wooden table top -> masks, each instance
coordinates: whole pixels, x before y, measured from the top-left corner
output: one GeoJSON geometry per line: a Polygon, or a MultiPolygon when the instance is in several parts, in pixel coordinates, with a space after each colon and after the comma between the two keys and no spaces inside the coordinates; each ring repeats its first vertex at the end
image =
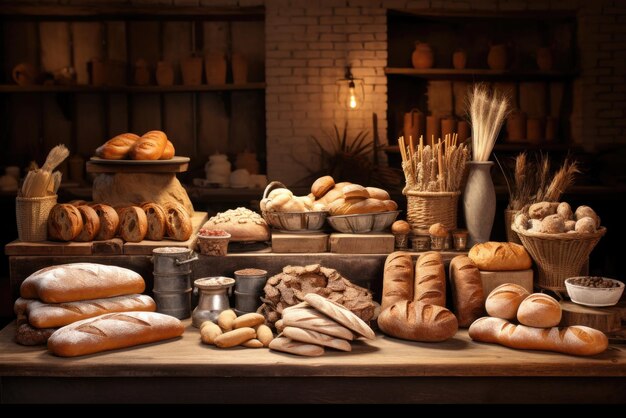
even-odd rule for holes
{"type": "Polygon", "coordinates": [[[237,348],[221,349],[201,344],[198,331],[186,320],[187,330],[180,339],[74,358],[55,357],[42,347],[23,347],[13,342],[15,327],[13,323],[0,331],[0,376],[117,377],[289,377],[312,376],[337,377],[364,377],[445,376],[452,377],[475,376],[539,376],[626,377],[626,345],[611,345],[605,353],[591,357],[579,357],[547,352],[515,350],[495,345],[471,342],[466,330],[459,331],[453,339],[443,343],[418,343],[399,340],[380,335],[373,341],[353,343],[353,352],[345,353],[328,349],[322,357],[307,358],[260,349],[237,348]]]}

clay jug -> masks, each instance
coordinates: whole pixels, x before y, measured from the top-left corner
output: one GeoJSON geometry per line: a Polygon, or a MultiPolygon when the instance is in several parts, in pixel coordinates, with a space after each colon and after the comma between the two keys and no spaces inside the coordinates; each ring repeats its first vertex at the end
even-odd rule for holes
{"type": "Polygon", "coordinates": [[[538,68],[542,71],[549,71],[552,69],[553,63],[552,53],[550,49],[546,47],[542,47],[537,49],[536,60],[538,68]]]}
{"type": "Polygon", "coordinates": [[[526,115],[524,112],[517,110],[519,111],[513,111],[508,117],[506,123],[506,129],[509,142],[522,142],[526,140],[526,115]]]}
{"type": "Polygon", "coordinates": [[[203,60],[199,57],[191,57],[181,60],[181,65],[183,84],[186,85],[200,85],[202,82],[202,64],[203,60]]]}
{"type": "Polygon", "coordinates": [[[458,50],[453,53],[453,54],[452,58],[453,68],[458,69],[463,69],[466,67],[467,59],[467,53],[462,50],[458,50]]]}
{"type": "Polygon", "coordinates": [[[172,63],[168,61],[159,61],[157,65],[156,76],[156,81],[159,86],[169,86],[173,85],[174,81],[174,71],[172,63]]]}
{"type": "Polygon", "coordinates": [[[136,85],[148,85],[150,82],[150,73],[147,61],[143,59],[136,60],[134,71],[134,81],[136,85]]]}
{"type": "Polygon", "coordinates": [[[432,49],[429,44],[416,41],[415,44],[415,49],[412,54],[412,64],[414,68],[419,69],[427,69],[432,67],[434,63],[434,58],[432,49]]]}
{"type": "Polygon", "coordinates": [[[227,63],[226,58],[224,54],[220,52],[210,52],[205,55],[205,72],[208,85],[222,85],[226,84],[227,63]]]}
{"type": "Polygon", "coordinates": [[[418,142],[420,137],[425,134],[425,118],[424,114],[417,109],[413,109],[404,115],[404,123],[403,134],[406,142],[412,137],[414,141],[418,142]]]}
{"type": "Polygon", "coordinates": [[[240,53],[233,53],[231,57],[231,64],[233,80],[233,84],[243,84],[247,83],[247,63],[246,59],[244,55],[240,53]]]}
{"type": "Polygon", "coordinates": [[[251,174],[259,174],[259,163],[257,160],[256,155],[257,154],[245,151],[238,154],[236,158],[235,165],[235,169],[245,169],[251,174]]]}
{"type": "Polygon", "coordinates": [[[490,69],[495,70],[502,70],[506,69],[507,63],[507,53],[505,44],[497,44],[492,46],[491,44],[487,59],[487,63],[490,69]]]}
{"type": "Polygon", "coordinates": [[[35,84],[37,76],[37,72],[35,68],[32,64],[28,63],[20,63],[13,68],[12,73],[12,78],[18,85],[23,86],[31,85],[35,84]]]}

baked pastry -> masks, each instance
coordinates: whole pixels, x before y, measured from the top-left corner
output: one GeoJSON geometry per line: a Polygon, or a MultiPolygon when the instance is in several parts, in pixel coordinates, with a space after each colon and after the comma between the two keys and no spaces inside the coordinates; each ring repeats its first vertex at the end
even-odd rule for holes
{"type": "Polygon", "coordinates": [[[574,226],[574,231],[581,233],[594,233],[596,230],[596,222],[593,218],[589,217],[582,217],[577,220],[574,226]]]}
{"type": "Polygon", "coordinates": [[[555,214],[558,206],[558,202],[540,202],[531,205],[528,210],[530,218],[535,219],[542,219],[549,215],[555,214]]]}
{"type": "Polygon", "coordinates": [[[311,192],[316,199],[318,199],[322,197],[335,186],[335,180],[330,176],[324,176],[319,178],[312,184],[311,188],[311,192]]]}
{"type": "Polygon", "coordinates": [[[583,205],[577,208],[574,215],[576,221],[586,217],[589,217],[596,221],[595,227],[598,228],[600,227],[600,218],[591,207],[583,205]]]}
{"type": "Polygon", "coordinates": [[[21,345],[30,346],[45,345],[50,337],[58,328],[36,328],[30,325],[25,320],[22,322],[18,322],[16,330],[15,342],[21,345]]]}
{"type": "Polygon", "coordinates": [[[292,340],[285,337],[277,337],[270,342],[269,347],[272,350],[279,351],[304,356],[320,356],[324,354],[324,348],[318,345],[310,344],[292,340]]]}
{"type": "Polygon", "coordinates": [[[431,236],[440,237],[445,237],[448,235],[448,231],[446,227],[441,223],[435,223],[429,227],[429,233],[431,236]]]}
{"type": "Polygon", "coordinates": [[[140,207],[134,206],[121,209],[119,215],[120,219],[119,234],[122,239],[127,242],[140,242],[145,238],[148,227],[146,214],[140,207]]]}
{"type": "Polygon", "coordinates": [[[164,237],[166,233],[166,214],[163,208],[159,205],[155,203],[144,203],[141,207],[144,211],[146,215],[148,227],[146,235],[146,239],[157,241],[161,241],[164,237]]]}
{"type": "Polygon", "coordinates": [[[166,134],[164,132],[155,130],[145,133],[142,137],[137,140],[130,150],[129,155],[133,160],[158,160],[162,156],[168,141],[166,134]]]}
{"type": "Polygon", "coordinates": [[[354,332],[313,308],[301,307],[294,306],[283,310],[282,319],[285,326],[289,326],[316,331],[328,335],[346,340],[354,340],[354,332]]]}
{"type": "Polygon", "coordinates": [[[131,149],[139,138],[138,135],[131,133],[123,133],[112,138],[96,149],[96,155],[102,159],[118,160],[127,158],[131,149]]]}
{"type": "Polygon", "coordinates": [[[572,220],[574,219],[574,215],[572,211],[571,206],[566,202],[561,202],[557,207],[556,213],[562,217],[565,221],[572,220]]]}
{"type": "Polygon", "coordinates": [[[82,216],[82,220],[83,226],[81,232],[75,237],[75,241],[84,242],[93,241],[96,237],[100,229],[100,219],[98,215],[95,210],[91,207],[86,205],[76,207],[82,216]]]}
{"type": "Polygon", "coordinates": [[[349,310],[325,297],[315,293],[309,293],[304,296],[305,301],[316,309],[335,321],[361,336],[368,339],[374,339],[375,335],[372,329],[361,319],[349,310]]]}
{"type": "Polygon", "coordinates": [[[343,196],[346,201],[351,200],[359,200],[368,199],[370,196],[367,190],[363,186],[356,184],[345,185],[342,190],[343,196]]]}
{"type": "Polygon", "coordinates": [[[68,204],[56,204],[50,212],[47,223],[48,238],[50,239],[62,241],[70,241],[76,238],[80,233],[83,227],[82,215],[76,207],[68,204]]]}
{"type": "Polygon", "coordinates": [[[172,142],[168,140],[161,156],[159,159],[162,160],[168,160],[173,158],[175,154],[175,149],[172,142]]]}
{"type": "Polygon", "coordinates": [[[412,258],[410,254],[406,252],[394,252],[387,257],[384,266],[384,275],[381,306],[381,310],[383,310],[399,301],[406,300],[413,300],[413,279],[414,271],[412,258]]]}
{"type": "Polygon", "coordinates": [[[487,312],[490,316],[510,320],[517,318],[517,312],[520,305],[525,298],[529,296],[529,292],[524,288],[516,284],[506,283],[495,288],[487,297],[485,303],[485,307],[487,312]]]}
{"type": "Polygon", "coordinates": [[[442,258],[439,252],[430,251],[422,254],[417,260],[415,270],[414,293],[414,300],[427,304],[431,304],[443,307],[446,307],[446,292],[445,285],[446,279],[444,266],[442,258]]]}
{"type": "Polygon", "coordinates": [[[191,219],[182,206],[178,204],[165,204],[164,209],[166,216],[165,220],[167,235],[168,237],[178,241],[186,241],[191,237],[192,229],[191,219]]]}
{"type": "Polygon", "coordinates": [[[382,201],[370,198],[364,199],[354,198],[356,199],[347,199],[339,198],[329,205],[329,212],[331,216],[374,213],[383,212],[387,211],[387,205],[382,201]]]}
{"type": "Polygon", "coordinates": [[[111,206],[103,204],[95,204],[91,206],[99,217],[100,227],[98,232],[96,235],[95,240],[106,240],[114,238],[117,234],[119,223],[119,217],[116,210],[111,206]]]}
{"type": "Polygon", "coordinates": [[[557,214],[552,214],[554,215],[549,215],[542,219],[541,224],[541,228],[540,232],[547,233],[561,233],[565,232],[565,224],[564,220],[561,216],[557,214]]]}
{"type": "Polygon", "coordinates": [[[532,262],[530,257],[525,248],[521,245],[509,242],[485,242],[473,246],[470,250],[468,256],[480,270],[495,271],[501,271],[524,270],[531,268],[532,262]]]}
{"type": "Polygon", "coordinates": [[[381,202],[385,205],[386,209],[385,211],[394,211],[398,209],[398,206],[396,202],[392,200],[384,200],[381,202]]]}
{"type": "Polygon", "coordinates": [[[298,341],[304,343],[328,347],[342,351],[351,352],[351,344],[346,340],[337,338],[315,331],[288,326],[283,329],[282,334],[293,341],[298,341]]]}
{"type": "Polygon", "coordinates": [[[369,195],[369,197],[380,200],[384,201],[386,200],[390,200],[390,196],[388,192],[382,189],[374,187],[367,187],[365,188],[369,195]]]}
{"type": "Polygon", "coordinates": [[[391,227],[391,232],[395,235],[399,235],[406,234],[410,233],[411,229],[410,225],[408,222],[401,220],[394,222],[391,227]]]}
{"type": "Polygon", "coordinates": [[[230,242],[243,242],[266,241],[270,239],[269,227],[263,218],[257,213],[245,208],[240,208],[228,210],[217,214],[209,219],[203,226],[203,228],[212,229],[221,229],[231,234],[230,242]]]}
{"type": "Polygon", "coordinates": [[[381,330],[387,334],[395,337],[414,341],[433,342],[437,342],[446,340],[454,336],[458,329],[458,323],[454,314],[444,307],[413,301],[404,300],[396,303],[381,312],[377,320],[378,325],[381,330]]]}
{"type": "Polygon", "coordinates": [[[517,312],[517,319],[521,324],[538,328],[550,328],[556,326],[560,323],[562,314],[562,309],[558,301],[548,295],[540,293],[534,293],[525,298],[520,305],[517,312]]]}
{"type": "Polygon", "coordinates": [[[458,319],[459,327],[465,328],[470,326],[472,322],[484,315],[484,296],[480,271],[468,257],[462,255],[453,258],[450,264],[450,279],[453,301],[454,310],[458,319]]]}

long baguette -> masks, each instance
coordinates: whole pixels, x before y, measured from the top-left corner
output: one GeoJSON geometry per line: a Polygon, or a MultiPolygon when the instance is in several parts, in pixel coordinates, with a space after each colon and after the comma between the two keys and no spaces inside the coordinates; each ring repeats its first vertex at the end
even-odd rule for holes
{"type": "Polygon", "coordinates": [[[320,356],[324,354],[324,348],[318,345],[308,344],[292,340],[288,338],[284,337],[277,337],[270,342],[269,347],[272,350],[278,351],[304,356],[320,356]]]}
{"type": "Polygon", "coordinates": [[[320,295],[314,293],[305,294],[305,301],[316,309],[350,330],[363,337],[370,339],[375,339],[375,334],[371,328],[362,320],[348,309],[320,295]]]}
{"type": "Polygon", "coordinates": [[[354,335],[351,330],[337,323],[332,319],[312,308],[300,308],[284,310],[282,318],[284,325],[316,331],[339,338],[347,340],[354,340],[354,335]]]}
{"type": "Polygon", "coordinates": [[[413,281],[414,271],[412,258],[410,254],[405,252],[394,252],[389,255],[385,261],[384,270],[382,298],[381,305],[381,310],[383,310],[399,301],[406,300],[413,300],[413,281]]]}
{"type": "Polygon", "coordinates": [[[284,336],[293,340],[311,344],[324,346],[347,352],[351,351],[351,344],[346,340],[337,338],[315,331],[286,326],[283,331],[284,336]]]}
{"type": "Polygon", "coordinates": [[[606,350],[608,346],[608,338],[600,331],[584,326],[572,326],[564,328],[553,327],[544,329],[512,324],[505,319],[490,317],[484,317],[475,321],[469,328],[469,336],[476,341],[499,344],[511,348],[520,349],[553,351],[568,354],[585,356],[598,354],[606,350]]]}
{"type": "Polygon", "coordinates": [[[416,264],[415,272],[414,293],[414,300],[427,304],[437,305],[442,307],[446,307],[446,295],[445,284],[446,280],[444,266],[441,255],[436,252],[426,252],[420,256],[416,264]]]}

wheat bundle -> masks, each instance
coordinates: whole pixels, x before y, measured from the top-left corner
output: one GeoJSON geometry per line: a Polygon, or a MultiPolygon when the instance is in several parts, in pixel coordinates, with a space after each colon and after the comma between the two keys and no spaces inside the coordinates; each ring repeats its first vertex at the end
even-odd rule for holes
{"type": "Polygon", "coordinates": [[[472,131],[472,161],[488,161],[503,123],[510,110],[508,98],[497,91],[491,96],[488,89],[484,84],[476,84],[470,97],[469,106],[469,111],[471,119],[472,131]]]}
{"type": "Polygon", "coordinates": [[[54,194],[60,183],[60,172],[53,172],[55,168],[61,164],[69,155],[69,150],[63,145],[56,145],[49,153],[44,164],[40,169],[36,169],[28,172],[21,189],[21,197],[44,197],[50,194],[54,194]]]}

